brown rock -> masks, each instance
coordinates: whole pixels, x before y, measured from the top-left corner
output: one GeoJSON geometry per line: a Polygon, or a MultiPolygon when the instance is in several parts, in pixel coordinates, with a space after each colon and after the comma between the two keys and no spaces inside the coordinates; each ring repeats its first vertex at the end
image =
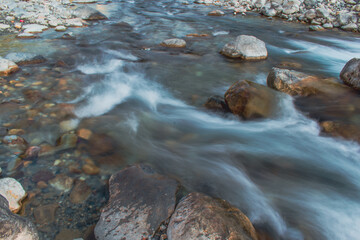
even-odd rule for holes
{"type": "Polygon", "coordinates": [[[344,122],[328,121],[324,121],[320,123],[323,132],[329,134],[330,136],[337,137],[341,137],[345,139],[353,140],[359,142],[360,142],[360,127],[353,124],[343,123],[344,122]]]}
{"type": "Polygon", "coordinates": [[[77,134],[79,135],[77,136],[83,139],[88,140],[89,140],[92,134],[92,131],[91,130],[82,128],[82,129],[79,130],[77,134]]]}
{"type": "Polygon", "coordinates": [[[200,193],[191,193],[181,200],[170,220],[167,231],[168,240],[208,239],[209,240],[223,239],[240,240],[256,240],[257,238],[256,232],[250,220],[238,209],[234,207],[224,200],[219,199],[215,199],[200,193]]]}
{"type": "Polygon", "coordinates": [[[9,135],[24,135],[25,133],[26,132],[22,129],[10,129],[8,132],[9,135]]]}
{"type": "Polygon", "coordinates": [[[82,236],[80,231],[75,229],[63,229],[56,235],[55,240],[70,240],[75,239],[83,237],[82,236]]]}
{"type": "Polygon", "coordinates": [[[116,147],[115,141],[109,136],[105,134],[92,134],[91,138],[89,140],[89,150],[90,154],[94,156],[99,155],[107,155],[112,153],[115,151],[116,147]]]}
{"type": "Polygon", "coordinates": [[[55,178],[50,180],[49,182],[51,186],[59,190],[59,191],[66,192],[70,191],[73,185],[74,179],[70,177],[65,175],[66,174],[60,174],[55,177],[55,178]]]}
{"type": "Polygon", "coordinates": [[[92,193],[91,188],[87,185],[85,181],[78,180],[76,183],[70,194],[70,201],[75,204],[78,204],[83,202],[87,200],[87,199],[91,194],[92,193]]]}
{"type": "Polygon", "coordinates": [[[41,150],[41,148],[37,146],[33,146],[29,147],[26,151],[24,155],[24,159],[36,159],[38,156],[41,150]]]}
{"type": "Polygon", "coordinates": [[[109,184],[110,196],[109,203],[102,211],[100,219],[95,228],[95,233],[96,239],[108,240],[119,239],[135,240],[146,239],[154,234],[159,227],[161,223],[170,217],[174,210],[176,202],[176,193],[178,188],[178,184],[175,180],[156,174],[149,167],[131,166],[111,176],[109,184]]]}
{"type": "Polygon", "coordinates": [[[59,150],[71,149],[76,147],[78,138],[77,139],[77,135],[73,133],[64,133],[57,141],[57,146],[59,150]]]}
{"type": "Polygon", "coordinates": [[[174,38],[172,39],[167,39],[163,41],[160,45],[163,46],[173,48],[182,48],[186,47],[186,41],[182,39],[174,38]]]}
{"type": "Polygon", "coordinates": [[[92,175],[96,175],[100,172],[100,168],[96,166],[93,164],[85,164],[84,166],[83,164],[82,170],[85,174],[92,175]]]}
{"type": "Polygon", "coordinates": [[[32,89],[27,89],[23,90],[24,97],[28,100],[32,102],[37,102],[44,99],[44,98],[40,91],[32,89]]]}
{"type": "Polygon", "coordinates": [[[50,224],[54,222],[55,220],[55,216],[57,208],[59,207],[58,204],[51,204],[42,206],[37,207],[34,211],[34,214],[35,220],[37,224],[50,224]]]}
{"type": "Polygon", "coordinates": [[[268,117],[272,115],[276,104],[276,96],[274,92],[270,89],[266,87],[250,81],[245,80],[234,83],[226,92],[225,95],[225,100],[231,112],[245,119],[249,119],[264,118],[268,117]]]}
{"type": "Polygon", "coordinates": [[[210,12],[207,14],[210,16],[224,16],[225,14],[223,11],[219,10],[215,10],[210,12]]]}
{"type": "Polygon", "coordinates": [[[47,182],[52,179],[56,177],[55,176],[51,171],[45,169],[41,169],[43,170],[40,170],[34,174],[33,174],[32,178],[31,178],[33,182],[37,182],[36,183],[41,181],[46,182],[47,182]]]}
{"type": "Polygon", "coordinates": [[[340,77],[343,82],[347,85],[357,90],[360,90],[360,59],[358,58],[354,58],[347,62],[346,64],[342,70],[340,74],[340,77]]]}
{"type": "Polygon", "coordinates": [[[229,108],[226,103],[223,97],[217,96],[211,96],[204,105],[207,109],[220,112],[230,112],[229,108]]]}

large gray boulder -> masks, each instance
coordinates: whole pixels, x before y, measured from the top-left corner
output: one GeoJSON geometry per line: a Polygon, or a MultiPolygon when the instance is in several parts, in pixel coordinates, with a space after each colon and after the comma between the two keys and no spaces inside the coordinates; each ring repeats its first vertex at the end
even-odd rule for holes
{"type": "Polygon", "coordinates": [[[340,74],[340,77],[343,82],[347,85],[357,90],[360,90],[360,59],[358,58],[354,58],[349,61],[346,64],[342,70],[340,74]]]}
{"type": "Polygon", "coordinates": [[[170,220],[167,231],[168,240],[188,240],[192,239],[203,240],[229,239],[234,240],[256,240],[257,238],[256,232],[250,220],[238,209],[234,207],[224,200],[213,198],[200,193],[191,193],[181,200],[170,220]]]}
{"type": "Polygon", "coordinates": [[[37,231],[34,225],[29,221],[11,212],[9,208],[9,203],[4,197],[0,195],[0,239],[9,240],[37,240],[39,239],[37,231]]]}
{"type": "Polygon", "coordinates": [[[222,54],[228,57],[233,58],[239,58],[249,60],[267,59],[268,53],[264,42],[253,36],[245,35],[239,35],[234,41],[226,44],[221,51],[222,54]]]}
{"type": "Polygon", "coordinates": [[[95,235],[97,240],[115,240],[119,239],[134,240],[147,239],[154,235],[156,230],[158,229],[162,222],[168,219],[174,211],[176,203],[176,195],[178,187],[177,181],[155,173],[148,167],[139,166],[131,166],[111,176],[109,183],[110,198],[108,204],[102,211],[100,219],[95,228],[95,235]]]}
{"type": "Polygon", "coordinates": [[[77,8],[73,11],[73,15],[84,20],[103,20],[108,18],[103,14],[97,10],[88,6],[82,6],[77,8]]]}

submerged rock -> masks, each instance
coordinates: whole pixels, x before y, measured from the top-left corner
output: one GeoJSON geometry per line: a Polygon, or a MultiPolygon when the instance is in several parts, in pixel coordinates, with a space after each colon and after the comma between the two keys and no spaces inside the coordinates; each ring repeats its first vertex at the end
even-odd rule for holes
{"type": "Polygon", "coordinates": [[[19,65],[34,64],[45,62],[46,60],[43,56],[31,53],[17,52],[13,52],[8,54],[4,57],[7,59],[14,62],[19,65]]]}
{"type": "Polygon", "coordinates": [[[176,194],[178,187],[178,183],[174,180],[154,173],[150,168],[142,166],[131,166],[111,176],[109,184],[110,197],[108,205],[102,211],[100,219],[95,228],[95,233],[96,239],[106,240],[121,239],[133,240],[146,239],[154,235],[155,231],[159,228],[160,224],[171,216],[175,208],[176,200],[176,194]]]}
{"type": "Polygon", "coordinates": [[[204,105],[207,109],[215,111],[226,112],[230,112],[229,108],[226,103],[223,97],[217,96],[211,96],[204,105]]]}
{"type": "Polygon", "coordinates": [[[261,85],[247,80],[235,82],[226,92],[225,95],[225,100],[231,112],[245,119],[250,119],[263,118],[270,117],[273,113],[274,109],[276,105],[276,96],[273,90],[261,85]]]}
{"type": "Polygon", "coordinates": [[[19,70],[19,69],[18,65],[13,62],[13,61],[0,57],[0,76],[7,76],[19,70]]]}
{"type": "Polygon", "coordinates": [[[322,129],[322,133],[323,132],[330,135],[331,136],[336,137],[340,137],[346,139],[355,141],[360,142],[360,127],[356,125],[352,124],[342,123],[344,122],[330,121],[324,121],[320,123],[322,129]]]}
{"type": "Polygon", "coordinates": [[[73,13],[75,16],[84,20],[100,20],[107,19],[107,17],[103,14],[97,10],[91,7],[87,6],[83,6],[76,8],[73,13]]]}
{"type": "Polygon", "coordinates": [[[162,46],[174,48],[182,48],[186,47],[186,43],[185,40],[176,38],[172,38],[174,39],[167,39],[162,42],[161,45],[162,46]]]}
{"type": "Polygon", "coordinates": [[[357,90],[360,90],[360,58],[354,58],[349,61],[346,64],[342,70],[340,74],[340,79],[347,85],[357,90]]]}
{"type": "Polygon", "coordinates": [[[0,239],[9,240],[38,240],[39,238],[37,231],[34,225],[29,221],[11,212],[8,207],[8,201],[4,197],[0,195],[0,239]]]}
{"type": "Polygon", "coordinates": [[[35,220],[37,224],[50,224],[54,222],[55,221],[55,217],[56,211],[59,206],[57,203],[52,203],[54,204],[51,204],[40,206],[35,209],[34,210],[34,214],[35,220]]]}
{"type": "Polygon", "coordinates": [[[243,240],[256,240],[257,238],[255,229],[249,219],[238,209],[234,207],[224,200],[213,198],[200,193],[191,193],[181,200],[170,220],[167,231],[168,240],[179,240],[198,239],[211,240],[220,239],[243,240]]]}
{"type": "Polygon", "coordinates": [[[27,195],[21,184],[16,180],[12,178],[4,178],[0,179],[0,195],[1,195],[6,198],[9,204],[9,208],[12,212],[17,213],[21,208],[22,203],[21,202],[27,195]]]}
{"type": "Polygon", "coordinates": [[[222,54],[228,57],[235,58],[239,58],[247,60],[251,60],[266,59],[268,55],[268,53],[264,42],[260,40],[253,36],[245,35],[241,35],[237,37],[235,41],[226,44],[221,51],[222,54]]]}

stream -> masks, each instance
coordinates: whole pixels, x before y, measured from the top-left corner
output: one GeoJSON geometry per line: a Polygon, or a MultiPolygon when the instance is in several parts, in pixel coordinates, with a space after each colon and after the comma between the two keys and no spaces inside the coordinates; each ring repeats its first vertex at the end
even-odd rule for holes
{"type": "MultiPolygon", "coordinates": [[[[38,225],[43,239],[52,239],[58,230],[66,227],[83,231],[97,222],[100,208],[107,202],[107,180],[110,175],[128,164],[141,163],[149,164],[160,173],[176,178],[190,191],[198,191],[227,200],[245,213],[257,229],[265,232],[274,239],[306,240],[339,240],[358,239],[360,234],[360,147],[358,143],[322,135],[317,122],[295,107],[294,98],[278,91],[277,113],[269,119],[243,121],[232,115],[222,115],[206,110],[203,106],[209,96],[223,94],[236,81],[245,79],[265,85],[267,76],[272,67],[287,62],[298,63],[299,71],[320,76],[337,78],[345,63],[352,58],[360,56],[360,38],[357,34],[340,31],[308,32],[308,26],[260,17],[256,14],[232,15],[230,10],[224,17],[206,16],[217,7],[191,4],[187,5],[180,1],[133,1],[101,2],[91,6],[108,16],[109,20],[93,22],[86,28],[71,28],[77,40],[61,40],[62,33],[46,30],[39,39],[15,40],[11,36],[1,35],[2,46],[0,52],[2,56],[9,52],[20,51],[38,53],[50,60],[45,64],[24,66],[21,71],[6,78],[10,81],[25,77],[30,86],[39,80],[44,82],[44,88],[37,88],[47,96],[40,102],[27,103],[21,91],[1,100],[20,99],[21,109],[8,104],[0,107],[0,124],[10,123],[25,130],[24,138],[32,145],[46,144],[53,145],[66,130],[58,124],[65,119],[72,129],[88,129],[99,137],[99,141],[112,146],[111,153],[94,150],[91,144],[82,142],[75,148],[42,157],[13,174],[27,190],[37,195],[27,204],[23,215],[33,218],[32,209],[42,204],[59,203],[55,222],[45,226],[38,225]],[[63,174],[85,180],[94,193],[86,202],[76,205],[69,203],[67,194],[59,193],[50,187],[39,189],[31,176],[42,169],[49,169],[54,175],[63,174]],[[265,42],[269,53],[268,60],[250,62],[228,59],[219,54],[222,46],[241,34],[253,35],[265,42]],[[74,116],[49,120],[44,105],[49,103],[74,105],[74,116]],[[89,157],[102,170],[96,176],[69,172],[69,165],[80,164],[89,157]],[[186,49],[168,49],[159,45],[165,38],[181,37],[187,41],[186,49]],[[45,116],[34,117],[35,123],[28,123],[26,113],[31,107],[44,110],[45,116]],[[59,69],[51,64],[61,59],[69,66],[59,69]],[[67,89],[61,90],[58,79],[66,79],[67,89]],[[185,37],[194,33],[207,35],[203,37],[185,37]],[[65,164],[52,164],[59,159],[65,164]]],[[[17,154],[0,144],[0,166],[6,176],[8,167],[17,154]]]]}

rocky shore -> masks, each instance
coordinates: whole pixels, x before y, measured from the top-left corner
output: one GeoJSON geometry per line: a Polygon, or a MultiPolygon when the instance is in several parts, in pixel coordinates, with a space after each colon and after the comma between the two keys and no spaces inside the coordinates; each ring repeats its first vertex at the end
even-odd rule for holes
{"type": "Polygon", "coordinates": [[[231,11],[235,14],[245,14],[248,12],[255,12],[270,18],[274,17],[278,17],[288,21],[310,24],[309,30],[314,31],[336,28],[340,28],[343,30],[357,32],[360,30],[360,20],[359,16],[360,10],[360,5],[358,1],[352,0],[196,0],[195,3],[210,5],[215,5],[231,11]]]}

